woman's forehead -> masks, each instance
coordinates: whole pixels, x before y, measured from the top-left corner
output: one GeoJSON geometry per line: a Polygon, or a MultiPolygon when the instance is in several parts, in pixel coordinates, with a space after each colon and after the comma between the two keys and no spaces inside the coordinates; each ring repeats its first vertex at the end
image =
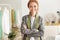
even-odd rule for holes
{"type": "Polygon", "coordinates": [[[28,5],[36,5],[37,7],[37,3],[33,2],[32,2],[28,5]]]}

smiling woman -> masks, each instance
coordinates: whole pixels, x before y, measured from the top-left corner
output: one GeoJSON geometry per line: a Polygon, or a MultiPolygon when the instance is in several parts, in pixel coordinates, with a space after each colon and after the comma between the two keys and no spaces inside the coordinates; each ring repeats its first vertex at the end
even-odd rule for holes
{"type": "Polygon", "coordinates": [[[42,36],[44,35],[44,28],[42,22],[42,18],[36,14],[38,14],[38,12],[39,6],[38,1],[34,0],[29,0],[28,4],[29,14],[30,15],[27,15],[23,16],[22,21],[21,27],[21,31],[24,35],[24,36],[23,40],[42,40],[42,36]]]}

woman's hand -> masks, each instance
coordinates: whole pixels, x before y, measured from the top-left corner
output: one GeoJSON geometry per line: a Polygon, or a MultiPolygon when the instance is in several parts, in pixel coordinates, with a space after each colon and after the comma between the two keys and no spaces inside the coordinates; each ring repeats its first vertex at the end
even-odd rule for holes
{"type": "Polygon", "coordinates": [[[35,29],[31,29],[34,31],[32,32],[38,32],[40,30],[35,29]]]}

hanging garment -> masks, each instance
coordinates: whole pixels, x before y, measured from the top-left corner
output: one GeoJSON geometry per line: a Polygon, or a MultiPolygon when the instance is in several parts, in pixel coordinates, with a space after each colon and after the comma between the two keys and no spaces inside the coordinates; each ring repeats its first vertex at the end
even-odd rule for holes
{"type": "Polygon", "coordinates": [[[6,6],[3,10],[3,17],[2,22],[3,26],[2,24],[3,28],[3,34],[4,40],[8,40],[8,34],[10,33],[11,27],[11,23],[10,19],[11,21],[10,17],[10,13],[8,9],[7,8],[6,6]]]}
{"type": "Polygon", "coordinates": [[[17,23],[16,18],[16,12],[13,8],[11,11],[11,12],[12,24],[13,27],[17,26],[16,25],[16,21],[17,23]]]}
{"type": "Polygon", "coordinates": [[[0,40],[2,40],[2,14],[3,14],[1,10],[0,11],[0,40]]]}
{"type": "Polygon", "coordinates": [[[10,24],[10,14],[8,9],[7,8],[6,6],[3,11],[3,21],[2,19],[3,23],[2,21],[3,26],[3,30],[4,34],[9,34],[10,32],[11,25],[10,24]]]}

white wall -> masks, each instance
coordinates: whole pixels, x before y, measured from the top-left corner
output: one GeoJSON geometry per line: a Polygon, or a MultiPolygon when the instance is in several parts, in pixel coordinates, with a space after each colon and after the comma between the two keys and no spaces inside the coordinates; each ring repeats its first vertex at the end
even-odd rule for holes
{"type": "Polygon", "coordinates": [[[15,9],[19,9],[21,6],[21,0],[0,0],[0,4],[8,4],[13,8],[15,9]]]}
{"type": "MultiPolygon", "coordinates": [[[[56,13],[58,9],[60,12],[60,8],[58,7],[60,7],[59,2],[60,4],[60,0],[39,0],[39,7],[40,5],[39,10],[39,15],[43,16],[48,13],[56,13]]],[[[27,6],[28,0],[22,0],[22,15],[28,14],[28,10],[27,6]]]]}

